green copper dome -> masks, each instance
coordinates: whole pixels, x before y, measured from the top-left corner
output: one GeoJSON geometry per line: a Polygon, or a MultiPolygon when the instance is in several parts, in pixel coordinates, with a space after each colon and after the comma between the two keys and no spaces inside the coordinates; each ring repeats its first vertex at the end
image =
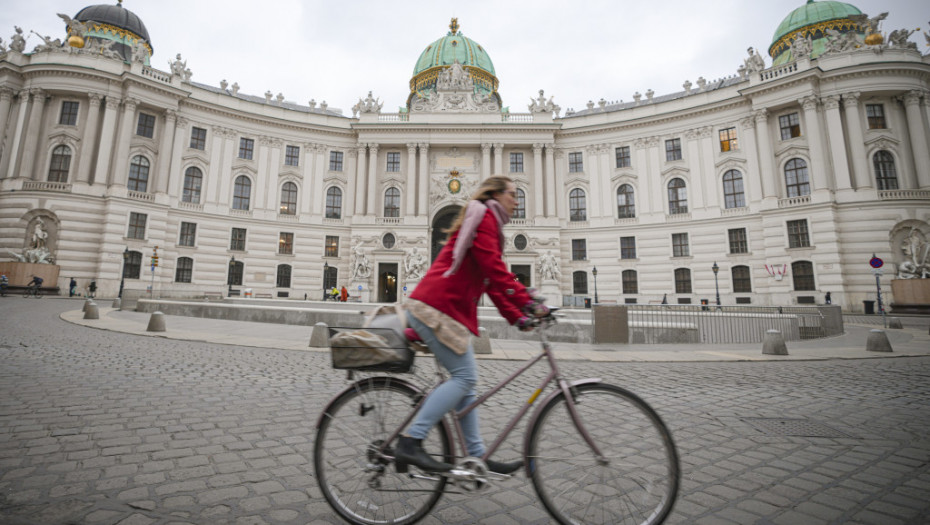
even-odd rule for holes
{"type": "Polygon", "coordinates": [[[808,0],[806,4],[792,11],[779,25],[775,31],[769,50],[769,54],[773,59],[773,66],[793,60],[790,54],[790,44],[798,34],[811,38],[813,46],[812,58],[819,56],[824,51],[824,39],[827,29],[834,29],[843,33],[850,31],[862,32],[862,27],[848,17],[861,14],[860,10],[851,4],[835,1],[820,1],[808,0]]]}
{"type": "Polygon", "coordinates": [[[435,86],[439,72],[457,62],[462,65],[464,69],[470,73],[475,82],[476,90],[490,95],[496,93],[498,85],[493,64],[488,54],[480,44],[464,36],[459,30],[457,19],[453,18],[447,35],[433,42],[422,52],[415,65],[410,83],[411,93],[423,91],[435,86]]]}

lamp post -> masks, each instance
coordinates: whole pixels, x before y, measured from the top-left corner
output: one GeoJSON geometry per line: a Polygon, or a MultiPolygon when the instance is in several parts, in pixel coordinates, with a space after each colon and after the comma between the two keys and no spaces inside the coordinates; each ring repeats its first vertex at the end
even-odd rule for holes
{"type": "Polygon", "coordinates": [[[123,265],[121,273],[121,281],[118,296],[119,299],[121,299],[124,288],[125,275],[126,265],[128,261],[129,255],[129,251],[127,246],[122,254],[123,261],[123,265]]]}
{"type": "Polygon", "coordinates": [[[594,278],[595,297],[594,299],[595,305],[599,302],[597,288],[597,271],[596,266],[592,269],[592,274],[594,278]]]}
{"type": "Polygon", "coordinates": [[[232,297],[233,275],[233,271],[235,267],[236,261],[235,257],[233,255],[229,262],[229,269],[227,281],[228,281],[228,297],[232,297]]]}
{"type": "Polygon", "coordinates": [[[716,261],[715,261],[712,267],[712,270],[714,274],[715,280],[716,300],[716,304],[719,310],[721,303],[719,291],[718,277],[719,267],[716,261]]]}
{"type": "Polygon", "coordinates": [[[323,298],[324,302],[326,300],[329,295],[326,283],[326,275],[328,271],[329,267],[328,262],[324,260],[324,270],[322,283],[322,287],[324,291],[323,298]]]}

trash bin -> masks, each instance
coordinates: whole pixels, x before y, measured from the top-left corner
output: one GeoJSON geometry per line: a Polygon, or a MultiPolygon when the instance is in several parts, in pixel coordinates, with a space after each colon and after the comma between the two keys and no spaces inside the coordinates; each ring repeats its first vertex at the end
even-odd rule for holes
{"type": "Polygon", "coordinates": [[[708,308],[709,300],[707,299],[701,299],[700,302],[702,308],[700,308],[704,311],[706,311],[710,308],[708,308]]]}
{"type": "Polygon", "coordinates": [[[592,303],[591,298],[586,298],[588,297],[584,298],[584,307],[588,309],[589,309],[592,307],[592,303]]]}
{"type": "Polygon", "coordinates": [[[863,301],[864,309],[864,313],[868,315],[876,313],[875,312],[875,301],[871,300],[865,300],[863,301]]]}
{"type": "Polygon", "coordinates": [[[252,289],[250,288],[247,288],[243,290],[244,294],[243,294],[245,298],[252,298],[253,294],[252,293],[252,289]]]}

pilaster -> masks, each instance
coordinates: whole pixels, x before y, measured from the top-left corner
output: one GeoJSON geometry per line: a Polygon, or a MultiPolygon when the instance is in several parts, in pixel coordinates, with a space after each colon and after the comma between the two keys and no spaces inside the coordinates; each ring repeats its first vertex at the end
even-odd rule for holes
{"type": "Polygon", "coordinates": [[[428,202],[428,197],[430,189],[429,184],[429,163],[428,159],[429,143],[418,143],[419,153],[419,169],[417,193],[418,197],[417,216],[428,217],[429,213],[428,202]]]}
{"type": "Polygon", "coordinates": [[[90,170],[97,144],[96,143],[97,131],[100,120],[100,107],[102,100],[102,96],[96,93],[88,93],[88,106],[87,117],[83,132],[84,139],[82,143],[77,170],[75,176],[75,181],[79,183],[89,183],[91,176],[90,170]]]}
{"type": "Polygon", "coordinates": [[[109,183],[109,175],[112,158],[116,121],[117,116],[116,113],[120,103],[120,100],[114,97],[106,96],[103,121],[101,129],[99,144],[96,153],[96,164],[92,184],[103,184],[105,185],[109,183]]]}
{"type": "MultiPolygon", "coordinates": [[[[822,130],[818,108],[818,99],[814,96],[806,96],[799,101],[805,113],[805,122],[808,129],[808,140],[811,164],[810,168],[811,176],[812,194],[821,194],[830,190],[827,174],[826,150],[824,146],[822,130]]],[[[829,200],[821,198],[816,200],[829,200]]]]}
{"type": "Polygon", "coordinates": [[[840,103],[840,97],[836,95],[831,95],[823,98],[828,138],[833,168],[835,190],[846,190],[852,188],[852,183],[849,164],[846,153],[846,140],[839,109],[840,103]]]}
{"type": "Polygon", "coordinates": [[[413,217],[416,213],[416,155],[417,143],[406,143],[407,151],[407,159],[406,163],[407,173],[405,193],[406,208],[404,214],[408,217],[413,217]]]}
{"type": "Polygon", "coordinates": [[[867,161],[864,149],[864,138],[862,124],[862,115],[859,108],[860,92],[850,92],[842,95],[846,121],[846,127],[852,160],[852,175],[851,180],[853,188],[864,188],[870,186],[870,179],[867,161]]]}
{"type": "Polygon", "coordinates": [[[930,144],[923,123],[919,106],[922,93],[916,90],[911,90],[904,97],[904,102],[911,148],[914,156],[914,163],[917,173],[917,186],[921,189],[930,188],[930,148],[930,144]]]}
{"type": "Polygon", "coordinates": [[[37,154],[38,144],[40,138],[43,134],[42,129],[43,118],[46,100],[46,92],[41,89],[30,89],[32,100],[28,126],[25,133],[25,144],[23,148],[23,154],[20,175],[24,178],[31,178],[34,180],[41,180],[42,174],[34,172],[35,162],[37,154]]]}
{"type": "MultiPolygon", "coordinates": [[[[532,185],[533,189],[532,216],[540,219],[544,214],[544,175],[542,165],[542,156],[543,144],[536,143],[532,145],[533,153],[533,172],[532,185]]],[[[551,192],[552,188],[546,188],[548,194],[551,192]]],[[[527,210],[527,217],[530,216],[529,210],[527,210]]]]}
{"type": "Polygon", "coordinates": [[[377,169],[379,144],[369,144],[369,164],[367,177],[366,192],[367,196],[366,211],[366,216],[377,216],[376,205],[376,198],[379,191],[380,187],[377,181],[377,169]]]}

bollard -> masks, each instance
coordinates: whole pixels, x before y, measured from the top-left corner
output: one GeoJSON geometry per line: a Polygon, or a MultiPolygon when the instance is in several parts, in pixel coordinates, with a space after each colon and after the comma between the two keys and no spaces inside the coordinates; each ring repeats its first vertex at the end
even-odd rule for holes
{"type": "Polygon", "coordinates": [[[114,300],[111,306],[111,307],[116,310],[121,310],[121,300],[122,299],[118,298],[114,300]]]}
{"type": "Polygon", "coordinates": [[[771,329],[766,331],[766,333],[763,344],[763,354],[772,355],[788,355],[787,348],[783,336],[779,330],[771,329]]]}
{"type": "Polygon", "coordinates": [[[157,311],[152,313],[146,330],[150,332],[162,332],[166,331],[166,323],[165,316],[161,311],[157,311]]]}
{"type": "Polygon", "coordinates": [[[313,327],[309,343],[309,347],[318,348],[329,348],[329,330],[327,324],[322,322],[318,322],[313,327]]]}
{"type": "Polygon", "coordinates": [[[82,309],[83,310],[81,311],[86,313],[87,309],[90,304],[94,304],[93,300],[90,298],[86,298],[82,309]]]}
{"type": "Polygon", "coordinates": [[[894,317],[890,317],[888,320],[888,328],[891,329],[903,329],[903,326],[901,321],[900,318],[894,317]]]}
{"type": "Polygon", "coordinates": [[[882,352],[891,352],[893,351],[890,343],[884,330],[878,329],[872,329],[869,334],[866,349],[867,351],[882,352]]]}
{"type": "Polygon", "coordinates": [[[84,319],[90,319],[94,320],[99,319],[99,309],[97,304],[91,301],[90,303],[85,305],[84,314],[84,319]]]}
{"type": "Polygon", "coordinates": [[[472,343],[474,352],[476,354],[492,354],[491,350],[490,341],[487,330],[483,327],[479,327],[479,337],[474,339],[472,343]]]}

